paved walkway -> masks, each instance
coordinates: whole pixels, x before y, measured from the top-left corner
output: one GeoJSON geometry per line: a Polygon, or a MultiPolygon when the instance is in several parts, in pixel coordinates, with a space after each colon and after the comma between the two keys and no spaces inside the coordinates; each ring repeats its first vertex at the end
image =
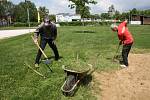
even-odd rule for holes
{"type": "Polygon", "coordinates": [[[0,39],[8,38],[11,37],[25,34],[30,32],[34,32],[36,30],[34,29],[29,29],[31,30],[27,29],[18,29],[16,30],[0,30],[0,39]]]}

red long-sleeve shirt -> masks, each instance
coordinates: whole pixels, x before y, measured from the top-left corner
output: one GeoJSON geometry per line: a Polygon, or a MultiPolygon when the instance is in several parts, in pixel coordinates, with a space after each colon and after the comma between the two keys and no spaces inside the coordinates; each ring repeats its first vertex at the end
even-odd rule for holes
{"type": "Polygon", "coordinates": [[[118,27],[118,36],[119,40],[123,41],[123,43],[124,45],[133,43],[134,40],[131,33],[129,32],[127,26],[127,22],[125,21],[121,23],[118,27]],[[123,27],[125,27],[125,28],[124,32],[122,32],[123,27]]]}

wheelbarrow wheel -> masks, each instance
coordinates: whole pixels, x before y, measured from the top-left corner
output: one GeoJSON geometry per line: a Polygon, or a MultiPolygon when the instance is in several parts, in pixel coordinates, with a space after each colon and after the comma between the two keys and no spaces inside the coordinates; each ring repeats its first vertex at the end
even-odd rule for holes
{"type": "Polygon", "coordinates": [[[75,76],[73,75],[69,75],[67,78],[66,82],[66,86],[69,91],[73,86],[75,83],[75,76]]]}
{"type": "MultiPolygon", "coordinates": [[[[64,87],[64,90],[67,91],[71,90],[73,86],[74,86],[76,82],[75,77],[74,75],[69,75],[68,77],[67,75],[66,83],[64,87]]],[[[69,96],[73,95],[73,91],[71,91],[65,95],[71,95],[69,96]]]]}

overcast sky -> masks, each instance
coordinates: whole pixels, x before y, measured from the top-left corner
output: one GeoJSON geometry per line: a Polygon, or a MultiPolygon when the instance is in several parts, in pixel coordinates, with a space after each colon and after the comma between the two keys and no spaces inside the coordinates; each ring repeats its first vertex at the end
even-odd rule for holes
{"type": "MultiPolygon", "coordinates": [[[[101,13],[106,12],[108,11],[108,7],[113,4],[116,10],[120,11],[121,12],[130,10],[134,8],[139,9],[150,9],[150,0],[94,0],[98,2],[96,5],[90,5],[91,9],[91,13],[99,13],[97,14],[101,13]]],[[[47,6],[45,7],[49,9],[50,14],[65,13],[74,13],[74,10],[72,10],[67,6],[70,4],[68,0],[29,0],[33,2],[34,2],[37,7],[42,6],[47,6]]],[[[25,1],[23,0],[9,0],[11,1],[16,4],[17,4],[22,1],[25,1]]]]}

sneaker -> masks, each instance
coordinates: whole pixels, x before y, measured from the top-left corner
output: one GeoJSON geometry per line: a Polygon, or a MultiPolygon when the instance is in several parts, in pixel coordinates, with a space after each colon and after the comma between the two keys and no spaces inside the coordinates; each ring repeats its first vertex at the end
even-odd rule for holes
{"type": "Polygon", "coordinates": [[[118,62],[121,64],[122,66],[124,63],[122,60],[118,62]]]}
{"type": "Polygon", "coordinates": [[[35,68],[39,68],[39,64],[35,64],[35,68]]]}
{"type": "Polygon", "coordinates": [[[121,68],[127,68],[129,66],[124,65],[120,65],[121,68]]]}

